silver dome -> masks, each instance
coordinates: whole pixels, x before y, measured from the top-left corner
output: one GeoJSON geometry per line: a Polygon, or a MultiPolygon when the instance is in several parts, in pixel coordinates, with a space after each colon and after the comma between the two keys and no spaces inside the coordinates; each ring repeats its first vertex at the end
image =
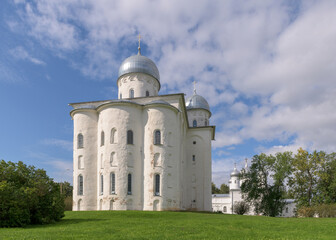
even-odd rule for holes
{"type": "Polygon", "coordinates": [[[235,167],[233,171],[234,172],[231,172],[230,176],[233,177],[233,176],[238,177],[239,177],[240,174],[236,167],[235,167]]]}
{"type": "Polygon", "coordinates": [[[159,81],[160,81],[160,77],[158,69],[154,62],[148,58],[139,54],[138,55],[134,55],[130,57],[129,57],[123,61],[119,69],[118,78],[128,73],[145,73],[153,77],[159,81]]]}
{"type": "Polygon", "coordinates": [[[193,96],[192,96],[186,100],[186,108],[187,110],[194,109],[204,109],[210,112],[210,108],[208,103],[203,97],[199,95],[194,92],[193,96]]]}

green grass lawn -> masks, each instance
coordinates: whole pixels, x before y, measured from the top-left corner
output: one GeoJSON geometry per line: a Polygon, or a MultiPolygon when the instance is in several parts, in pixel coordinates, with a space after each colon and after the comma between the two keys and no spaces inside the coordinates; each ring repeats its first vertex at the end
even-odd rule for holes
{"type": "Polygon", "coordinates": [[[65,216],[61,221],[54,224],[39,226],[31,226],[24,228],[4,228],[0,229],[0,239],[113,239],[226,239],[336,239],[336,219],[296,218],[274,218],[258,216],[243,216],[206,213],[180,212],[154,212],[132,211],[94,211],[92,212],[66,212],[65,216]]]}

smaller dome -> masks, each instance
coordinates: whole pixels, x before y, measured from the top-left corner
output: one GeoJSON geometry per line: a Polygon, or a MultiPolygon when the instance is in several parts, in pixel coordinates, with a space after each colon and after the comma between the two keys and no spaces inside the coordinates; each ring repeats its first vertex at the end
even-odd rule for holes
{"type": "Polygon", "coordinates": [[[239,177],[240,174],[236,167],[235,167],[233,171],[234,172],[231,172],[230,176],[233,177],[239,177]]]}
{"type": "Polygon", "coordinates": [[[208,102],[201,96],[195,93],[197,92],[195,90],[193,95],[194,96],[192,96],[186,100],[186,108],[187,110],[196,109],[204,109],[210,112],[210,108],[208,102]]]}
{"type": "Polygon", "coordinates": [[[144,73],[149,75],[153,77],[159,81],[160,83],[160,77],[158,69],[154,62],[150,59],[140,54],[136,55],[134,55],[130,57],[129,57],[123,61],[119,69],[118,78],[128,73],[144,73]]]}

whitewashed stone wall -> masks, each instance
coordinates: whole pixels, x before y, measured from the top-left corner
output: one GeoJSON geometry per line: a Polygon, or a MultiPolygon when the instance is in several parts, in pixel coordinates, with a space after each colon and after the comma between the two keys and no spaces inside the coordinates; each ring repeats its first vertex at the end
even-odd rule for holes
{"type": "Polygon", "coordinates": [[[157,96],[160,88],[160,83],[153,77],[149,75],[142,73],[131,73],[123,75],[119,78],[117,82],[118,86],[118,98],[122,97],[123,99],[127,98],[131,98],[129,94],[131,89],[135,90],[134,91],[134,97],[145,97],[146,95],[146,91],[150,92],[149,93],[149,96],[157,96]]]}

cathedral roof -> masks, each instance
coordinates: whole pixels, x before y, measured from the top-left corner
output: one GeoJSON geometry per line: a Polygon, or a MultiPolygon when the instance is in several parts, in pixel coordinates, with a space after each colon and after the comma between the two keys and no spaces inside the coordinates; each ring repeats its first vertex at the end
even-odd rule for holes
{"type": "Polygon", "coordinates": [[[139,54],[131,56],[124,60],[121,65],[119,69],[118,78],[126,74],[131,73],[144,73],[149,75],[160,81],[160,77],[158,69],[154,62],[150,59],[146,57],[141,55],[139,50],[139,54]]]}
{"type": "Polygon", "coordinates": [[[239,172],[236,167],[235,165],[233,172],[231,172],[230,176],[232,177],[236,176],[234,177],[239,177],[239,172]]]}
{"type": "Polygon", "coordinates": [[[194,92],[193,96],[192,96],[186,100],[186,108],[187,110],[196,109],[204,109],[210,112],[210,108],[208,102],[201,96],[196,93],[196,90],[194,90],[194,92]]]}

